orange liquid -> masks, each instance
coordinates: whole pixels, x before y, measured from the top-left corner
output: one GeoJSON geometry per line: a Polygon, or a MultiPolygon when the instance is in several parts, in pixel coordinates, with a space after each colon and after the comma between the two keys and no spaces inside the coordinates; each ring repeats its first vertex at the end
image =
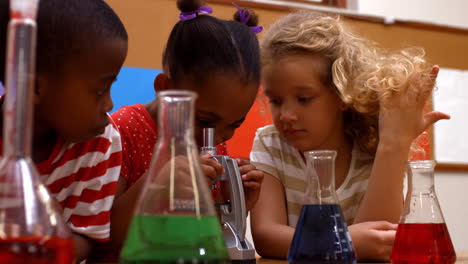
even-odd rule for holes
{"type": "Polygon", "coordinates": [[[68,264],[72,263],[73,257],[73,240],[54,237],[50,238],[36,237],[19,237],[21,238],[0,239],[0,263],[17,264],[68,264]]]}

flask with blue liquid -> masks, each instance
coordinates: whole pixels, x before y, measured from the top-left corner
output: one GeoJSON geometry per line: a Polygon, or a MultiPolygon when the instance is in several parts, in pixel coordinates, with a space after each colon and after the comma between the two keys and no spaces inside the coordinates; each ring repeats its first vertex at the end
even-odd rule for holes
{"type": "Polygon", "coordinates": [[[337,151],[325,150],[320,151],[308,151],[304,153],[307,164],[307,181],[306,200],[302,208],[289,251],[288,260],[289,264],[355,264],[356,260],[352,243],[335,190],[335,184],[334,165],[337,151]]]}

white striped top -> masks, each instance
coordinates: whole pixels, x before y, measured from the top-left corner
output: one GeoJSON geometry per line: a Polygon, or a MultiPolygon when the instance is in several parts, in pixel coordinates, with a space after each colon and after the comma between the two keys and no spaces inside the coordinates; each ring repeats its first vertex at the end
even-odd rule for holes
{"type": "MultiPolygon", "coordinates": [[[[279,180],[284,187],[287,205],[288,223],[289,226],[295,227],[299,217],[302,205],[305,201],[306,183],[306,165],[298,150],[285,141],[273,125],[270,125],[257,130],[250,156],[251,161],[257,168],[271,175],[279,180]]],[[[355,143],[352,153],[352,158],[349,171],[343,183],[336,191],[345,219],[348,225],[352,224],[357,213],[359,206],[367,188],[368,182],[372,167],[373,157],[365,153],[360,152],[355,143]]]]}

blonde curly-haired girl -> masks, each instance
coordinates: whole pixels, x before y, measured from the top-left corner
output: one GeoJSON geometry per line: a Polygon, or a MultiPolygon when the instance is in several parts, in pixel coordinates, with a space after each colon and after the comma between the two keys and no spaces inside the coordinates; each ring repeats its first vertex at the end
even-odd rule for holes
{"type": "Polygon", "coordinates": [[[338,17],[312,12],[299,12],[288,15],[276,22],[264,36],[261,47],[262,69],[262,82],[265,94],[269,100],[274,125],[261,128],[257,131],[251,154],[252,164],[266,173],[259,200],[252,211],[252,233],[258,253],[265,257],[286,257],[300,211],[306,188],[305,164],[302,152],[311,150],[332,149],[338,152],[335,165],[337,195],[353,240],[358,260],[388,260],[393,243],[396,227],[403,203],[402,189],[405,166],[412,141],[437,120],[450,118],[446,114],[438,112],[423,113],[424,107],[433,89],[438,67],[427,63],[422,49],[413,48],[395,52],[390,52],[379,48],[373,43],[350,32],[338,17]]]}

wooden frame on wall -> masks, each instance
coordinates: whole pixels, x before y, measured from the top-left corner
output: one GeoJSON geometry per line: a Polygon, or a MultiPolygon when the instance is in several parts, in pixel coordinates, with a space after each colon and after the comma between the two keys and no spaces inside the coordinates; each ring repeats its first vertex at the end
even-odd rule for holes
{"type": "Polygon", "coordinates": [[[439,161],[435,169],[447,171],[468,171],[468,140],[465,140],[466,129],[465,128],[468,123],[468,118],[466,115],[466,109],[468,109],[468,92],[466,88],[468,85],[468,71],[455,69],[441,68],[437,82],[437,88],[434,93],[433,98],[433,103],[435,110],[445,112],[451,115],[451,121],[440,121],[434,125],[434,130],[432,143],[434,150],[434,158],[439,161]]]}
{"type": "Polygon", "coordinates": [[[347,19],[357,21],[363,21],[391,26],[400,26],[410,28],[416,28],[422,30],[438,31],[448,33],[464,34],[468,35],[468,28],[463,28],[417,21],[405,19],[388,18],[381,16],[357,13],[356,11],[347,9],[347,4],[349,0],[321,0],[319,2],[304,0],[223,0],[205,0],[209,3],[224,5],[230,5],[234,2],[243,7],[247,7],[255,9],[260,9],[284,12],[290,12],[302,9],[307,9],[341,16],[347,19]]]}

